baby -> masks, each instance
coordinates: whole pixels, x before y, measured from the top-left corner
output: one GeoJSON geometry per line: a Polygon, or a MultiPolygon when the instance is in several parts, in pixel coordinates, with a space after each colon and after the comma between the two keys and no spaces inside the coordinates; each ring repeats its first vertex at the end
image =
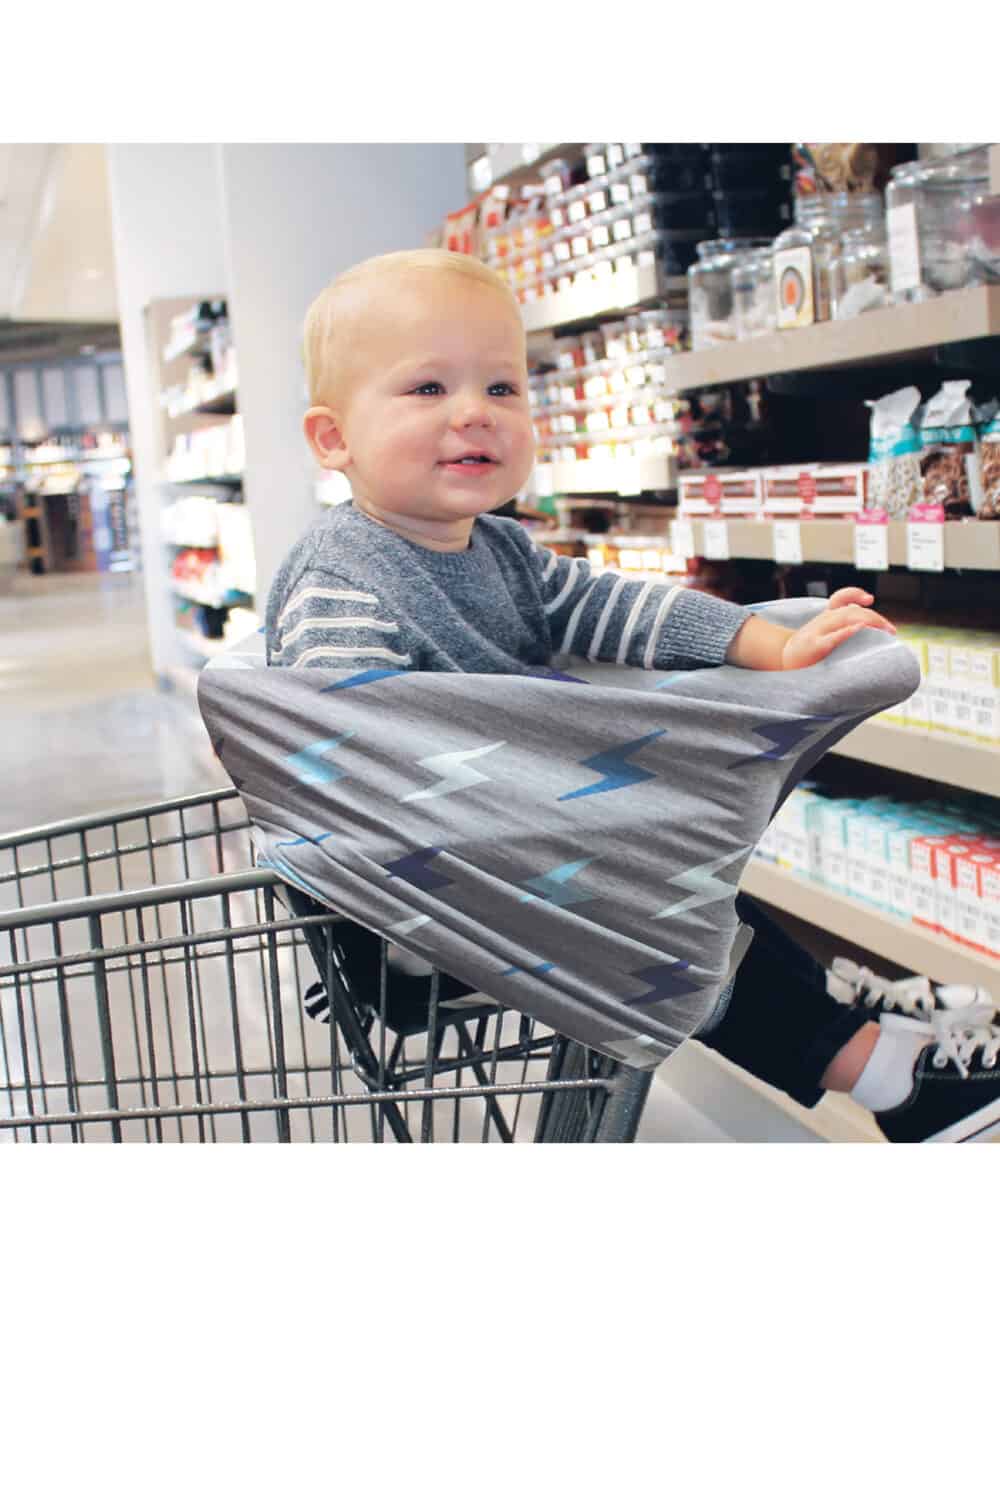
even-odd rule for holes
{"type": "MultiPolygon", "coordinates": [[[[390,672],[404,670],[528,674],[551,667],[559,653],[630,666],[668,670],[729,664],[767,670],[811,667],[864,626],[894,631],[863,589],[840,589],[812,622],[790,631],[734,604],[660,579],[592,571],[586,559],[557,557],[536,545],[516,521],[492,515],[525,487],[533,462],[534,438],[528,398],[525,336],[517,303],[503,282],[485,265],[467,256],[425,249],[373,258],[344,273],[319,295],[307,314],[306,357],[311,403],[303,426],[319,465],[347,476],[353,499],[328,511],[294,546],[275,577],[266,610],[268,665],[390,672]]],[[[824,989],[822,972],[750,903],[739,910],[758,927],[757,939],[733,984],[731,1005],[716,1031],[697,1035],[754,1073],[813,1105],[825,1088],[846,1091],[880,1117],[893,1140],[922,1140],[1000,1120],[992,1029],[975,1031],[978,1084],[959,1070],[946,1085],[930,1030],[918,1022],[886,1032],[859,1004],[846,1009],[824,989]],[[811,969],[795,977],[796,958],[811,969]]]]}
{"type": "Polygon", "coordinates": [[[348,477],[353,499],[329,511],[296,543],[275,577],[265,616],[269,665],[521,674],[547,667],[562,652],[601,662],[670,670],[728,663],[766,670],[811,666],[865,625],[893,631],[862,589],[841,589],[817,618],[797,631],[786,630],[729,602],[651,577],[630,579],[614,571],[593,572],[585,559],[556,557],[534,543],[518,522],[490,515],[526,486],[535,453],[528,395],[525,334],[516,300],[495,272],[471,256],[419,249],[372,258],[341,275],[315,300],[306,317],[305,350],[311,403],[303,427],[318,464],[348,477]]]}

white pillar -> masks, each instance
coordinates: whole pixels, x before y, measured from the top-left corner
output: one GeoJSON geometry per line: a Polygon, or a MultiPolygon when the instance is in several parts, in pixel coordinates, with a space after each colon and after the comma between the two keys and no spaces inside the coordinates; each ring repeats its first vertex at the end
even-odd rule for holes
{"type": "Polygon", "coordinates": [[[227,144],[220,147],[223,216],[230,311],[239,366],[239,407],[244,419],[247,459],[245,490],[253,527],[258,577],[257,608],[262,615],[272,576],[293,540],[320,514],[314,500],[314,468],[300,427],[306,403],[301,347],[302,322],[310,301],[338,272],[373,254],[424,246],[428,234],[467,199],[464,145],[449,144],[227,144]]]}

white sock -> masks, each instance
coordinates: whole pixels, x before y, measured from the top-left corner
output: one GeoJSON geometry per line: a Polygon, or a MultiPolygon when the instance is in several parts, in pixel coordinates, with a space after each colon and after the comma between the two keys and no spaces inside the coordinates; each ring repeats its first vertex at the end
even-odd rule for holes
{"type": "Polygon", "coordinates": [[[923,1047],[935,1041],[933,1032],[926,1023],[891,1014],[880,1018],[880,1034],[862,1074],[850,1093],[852,1098],[872,1112],[891,1110],[903,1103],[912,1092],[914,1066],[923,1047]]]}

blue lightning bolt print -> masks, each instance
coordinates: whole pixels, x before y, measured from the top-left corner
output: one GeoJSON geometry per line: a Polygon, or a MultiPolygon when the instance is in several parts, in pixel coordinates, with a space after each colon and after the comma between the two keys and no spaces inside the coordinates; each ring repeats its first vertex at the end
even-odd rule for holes
{"type": "Polygon", "coordinates": [[[349,688],[361,686],[389,677],[405,674],[405,669],[370,669],[319,689],[321,693],[328,693],[349,688]]]}
{"type": "Polygon", "coordinates": [[[697,984],[689,979],[685,979],[681,974],[691,965],[686,961],[680,960],[671,964],[660,964],[641,969],[631,974],[638,979],[649,983],[653,989],[633,999],[627,999],[627,1005],[637,1007],[652,1004],[690,993],[697,990],[697,984]]]}
{"type": "Polygon", "coordinates": [[[432,858],[441,852],[442,848],[430,847],[406,855],[383,866],[391,877],[397,877],[419,888],[432,892],[452,885],[454,880],[443,875],[436,873],[427,866],[432,858]]]}
{"type": "Polygon", "coordinates": [[[346,772],[322,757],[352,737],[354,733],[349,733],[337,738],[321,740],[296,753],[286,757],[285,762],[292,770],[303,784],[326,784],[331,783],[342,777],[346,772]]]}
{"type": "Polygon", "coordinates": [[[590,757],[579,763],[606,777],[601,782],[582,788],[559,797],[560,802],[626,787],[656,778],[655,773],[636,766],[625,764],[626,758],[654,740],[667,733],[664,728],[652,732],[633,742],[590,757]]]}
{"type": "Polygon", "coordinates": [[[570,883],[570,879],[593,862],[593,857],[582,860],[563,864],[538,877],[526,880],[525,887],[535,889],[534,893],[525,894],[519,902],[524,903],[541,898],[553,904],[565,906],[598,897],[570,883]]]}
{"type": "Polygon", "coordinates": [[[764,760],[775,760],[784,758],[788,752],[800,744],[807,742],[821,724],[832,721],[837,715],[819,715],[811,717],[762,724],[753,728],[752,732],[772,741],[772,748],[729,764],[728,769],[735,769],[764,760]]]}

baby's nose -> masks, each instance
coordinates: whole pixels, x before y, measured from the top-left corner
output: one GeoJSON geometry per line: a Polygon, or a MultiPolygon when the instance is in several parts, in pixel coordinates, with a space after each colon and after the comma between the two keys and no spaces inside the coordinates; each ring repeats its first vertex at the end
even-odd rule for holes
{"type": "Polygon", "coordinates": [[[473,398],[467,400],[460,405],[456,412],[456,421],[461,428],[476,425],[489,426],[494,423],[494,413],[487,400],[482,398],[473,398]]]}

